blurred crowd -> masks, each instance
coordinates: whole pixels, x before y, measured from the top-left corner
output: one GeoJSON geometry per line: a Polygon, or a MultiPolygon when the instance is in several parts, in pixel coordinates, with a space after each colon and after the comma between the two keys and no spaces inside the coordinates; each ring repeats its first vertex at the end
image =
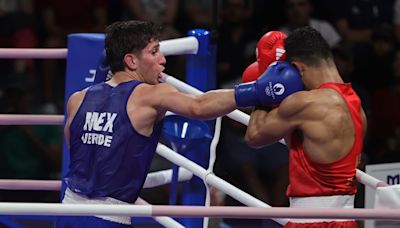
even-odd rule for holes
{"type": "MultiPolygon", "coordinates": [[[[296,28],[308,25],[318,30],[331,46],[338,69],[344,80],[351,83],[362,100],[362,104],[367,113],[369,126],[366,137],[362,164],[400,162],[400,0],[220,0],[216,3],[211,0],[35,0],[0,0],[0,48],[57,48],[66,47],[67,35],[71,33],[103,32],[106,25],[119,20],[150,20],[162,26],[162,39],[183,37],[190,28],[202,28],[212,30],[217,44],[217,87],[230,88],[241,80],[241,74],[248,65],[255,61],[255,49],[258,39],[269,30],[279,30],[288,34],[296,28]],[[217,20],[213,20],[213,12],[217,12],[217,20]]],[[[280,144],[256,150],[247,147],[243,139],[246,128],[225,118],[219,147],[215,172],[233,184],[273,206],[288,206],[288,201],[284,194],[288,179],[288,150],[280,144]]],[[[65,60],[34,60],[30,59],[8,60],[1,59],[0,64],[2,79],[0,86],[1,113],[40,114],[64,114],[65,60]]],[[[61,166],[62,126],[0,126],[0,139],[0,178],[35,179],[60,179],[61,166]]],[[[168,57],[167,72],[185,78],[184,57],[168,57]]],[[[233,205],[239,204],[227,197],[224,204],[233,205]]],[[[0,194],[0,199],[7,198],[10,194],[0,194]]],[[[362,206],[362,199],[357,206],[362,206]]]]}

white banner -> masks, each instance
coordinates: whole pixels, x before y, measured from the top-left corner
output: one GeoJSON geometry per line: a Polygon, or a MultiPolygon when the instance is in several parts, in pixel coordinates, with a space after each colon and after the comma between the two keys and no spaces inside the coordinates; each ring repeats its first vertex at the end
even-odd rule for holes
{"type": "MultiPolygon", "coordinates": [[[[367,165],[366,168],[366,173],[376,178],[381,180],[390,185],[400,184],[400,163],[389,163],[385,164],[367,165]]],[[[400,227],[400,221],[377,221],[369,220],[365,222],[365,228],[380,227],[378,228],[400,227]]],[[[369,187],[365,187],[365,208],[374,208],[376,190],[369,187]]]]}

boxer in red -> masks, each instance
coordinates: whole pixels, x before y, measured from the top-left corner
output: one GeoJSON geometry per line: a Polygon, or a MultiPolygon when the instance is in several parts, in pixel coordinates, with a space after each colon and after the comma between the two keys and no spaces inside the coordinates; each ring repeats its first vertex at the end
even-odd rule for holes
{"type": "MultiPolygon", "coordinates": [[[[344,83],[337,70],[328,44],[317,31],[309,27],[303,27],[290,34],[284,41],[286,52],[286,60],[295,66],[299,71],[306,90],[292,94],[282,101],[278,107],[269,112],[264,109],[256,109],[252,112],[245,138],[247,143],[253,147],[261,147],[274,143],[283,137],[290,148],[289,173],[290,182],[286,192],[290,200],[290,206],[300,208],[353,208],[355,194],[357,190],[355,183],[356,168],[359,162],[367,120],[359,98],[352,88],[350,84],[344,83]]],[[[291,219],[285,227],[357,227],[356,222],[352,220],[324,219],[291,219]]]]}

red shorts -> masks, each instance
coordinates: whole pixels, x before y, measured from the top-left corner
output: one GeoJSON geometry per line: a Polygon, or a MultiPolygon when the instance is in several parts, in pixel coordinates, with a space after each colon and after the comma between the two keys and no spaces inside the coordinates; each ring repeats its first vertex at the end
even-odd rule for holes
{"type": "Polygon", "coordinates": [[[305,223],[297,223],[289,222],[283,227],[288,228],[357,228],[357,223],[354,221],[343,221],[337,222],[331,221],[333,222],[325,222],[305,223]]]}

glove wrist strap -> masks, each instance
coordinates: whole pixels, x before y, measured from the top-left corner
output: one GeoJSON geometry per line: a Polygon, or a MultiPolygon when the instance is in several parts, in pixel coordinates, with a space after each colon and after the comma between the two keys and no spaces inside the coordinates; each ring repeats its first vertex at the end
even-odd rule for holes
{"type": "Polygon", "coordinates": [[[235,98],[237,106],[238,107],[243,108],[248,107],[255,106],[259,105],[256,88],[255,83],[256,82],[250,82],[248,83],[243,83],[235,86],[235,98]]]}

